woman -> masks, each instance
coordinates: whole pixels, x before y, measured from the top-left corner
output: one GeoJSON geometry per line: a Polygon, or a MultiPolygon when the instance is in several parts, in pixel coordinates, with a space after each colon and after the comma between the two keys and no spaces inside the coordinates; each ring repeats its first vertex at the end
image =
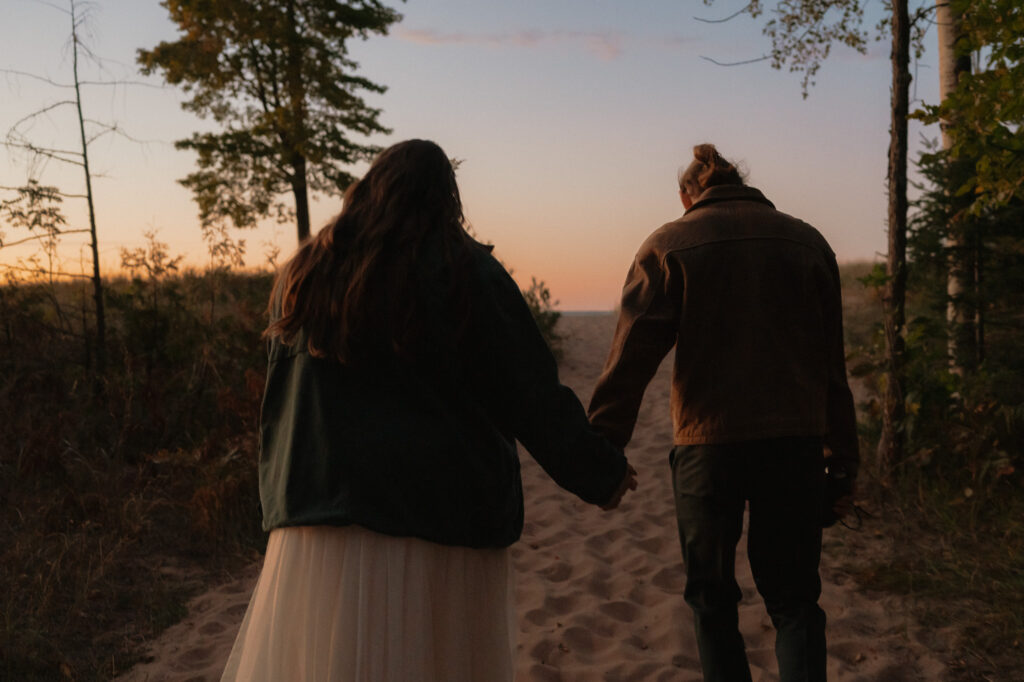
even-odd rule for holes
{"type": "Polygon", "coordinates": [[[263,570],[224,674],[223,680],[466,681],[512,680],[515,622],[508,546],[519,538],[523,521],[523,501],[515,439],[519,439],[558,483],[588,502],[612,508],[636,480],[622,453],[591,429],[576,395],[558,382],[557,367],[515,283],[485,248],[466,234],[458,188],[447,155],[433,142],[410,139],[381,152],[364,177],[348,189],[339,218],[301,246],[278,276],[271,299],[269,368],[261,418],[260,493],[269,541],[263,570]]]}

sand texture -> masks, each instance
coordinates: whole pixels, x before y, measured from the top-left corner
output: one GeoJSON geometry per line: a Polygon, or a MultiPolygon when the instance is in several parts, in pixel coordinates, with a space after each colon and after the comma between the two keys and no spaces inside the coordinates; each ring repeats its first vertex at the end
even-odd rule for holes
{"type": "MultiPolygon", "coordinates": [[[[513,549],[517,578],[519,637],[517,680],[534,682],[649,681],[697,681],[702,680],[690,614],[682,596],[685,579],[676,530],[667,459],[672,444],[669,408],[669,363],[665,362],[648,390],[628,456],[639,473],[640,490],[628,496],[619,509],[605,513],[580,501],[554,484],[528,455],[521,457],[526,499],[526,523],[522,539],[513,549]]],[[[834,681],[889,682],[941,680],[947,671],[936,648],[941,638],[912,624],[898,600],[858,592],[841,570],[843,545],[835,540],[848,530],[839,528],[826,531],[822,605],[828,615],[829,679],[834,681]]],[[[169,629],[149,647],[152,659],[120,678],[123,682],[218,681],[259,570],[255,564],[247,573],[192,600],[188,619],[169,629]]],[[[587,402],[604,361],[615,323],[612,315],[565,315],[559,329],[567,337],[561,378],[587,402]]],[[[755,682],[778,680],[773,650],[774,632],[755,589],[742,539],[737,551],[738,579],[744,594],[739,615],[755,682]]]]}

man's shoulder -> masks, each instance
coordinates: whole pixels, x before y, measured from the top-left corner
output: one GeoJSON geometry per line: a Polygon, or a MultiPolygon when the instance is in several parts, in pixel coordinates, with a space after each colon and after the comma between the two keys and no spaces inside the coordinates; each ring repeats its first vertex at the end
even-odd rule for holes
{"type": "Polygon", "coordinates": [[[771,205],[746,201],[723,201],[689,211],[675,220],[665,223],[650,234],[641,247],[639,256],[658,254],[661,258],[672,252],[692,249],[711,244],[750,240],[782,240],[802,245],[822,252],[827,255],[833,254],[828,242],[817,228],[803,220],[778,210],[771,205]]]}

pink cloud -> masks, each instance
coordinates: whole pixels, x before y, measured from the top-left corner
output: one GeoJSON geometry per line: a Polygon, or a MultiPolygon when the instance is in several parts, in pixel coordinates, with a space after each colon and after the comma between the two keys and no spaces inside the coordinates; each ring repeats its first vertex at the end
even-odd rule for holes
{"type": "Polygon", "coordinates": [[[621,55],[623,39],[620,34],[612,32],[583,32],[528,30],[488,34],[455,32],[447,33],[430,29],[399,29],[396,33],[398,38],[411,42],[429,45],[479,45],[491,47],[507,47],[530,48],[549,45],[565,44],[582,46],[587,51],[603,59],[611,60],[621,55]]]}

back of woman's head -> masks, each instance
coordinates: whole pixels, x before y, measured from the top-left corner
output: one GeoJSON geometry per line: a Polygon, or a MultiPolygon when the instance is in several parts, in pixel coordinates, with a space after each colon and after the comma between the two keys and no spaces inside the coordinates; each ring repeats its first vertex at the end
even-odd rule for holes
{"type": "MultiPolygon", "coordinates": [[[[453,168],[443,150],[433,142],[413,139],[399,143],[380,152],[363,177],[347,189],[341,214],[312,238],[306,241],[283,267],[276,280],[270,303],[272,320],[264,335],[290,343],[303,331],[309,352],[318,357],[332,357],[347,365],[382,352],[405,358],[417,356],[416,346],[428,321],[422,303],[424,269],[418,261],[428,240],[456,278],[471,241],[465,230],[462,206],[453,168]]],[[[458,280],[452,289],[460,290],[458,280]]]]}
{"type": "Polygon", "coordinates": [[[685,170],[680,173],[678,179],[680,189],[694,200],[704,191],[710,187],[718,185],[743,185],[743,179],[736,166],[721,156],[713,144],[704,144],[696,145],[693,149],[694,159],[685,170]]]}

